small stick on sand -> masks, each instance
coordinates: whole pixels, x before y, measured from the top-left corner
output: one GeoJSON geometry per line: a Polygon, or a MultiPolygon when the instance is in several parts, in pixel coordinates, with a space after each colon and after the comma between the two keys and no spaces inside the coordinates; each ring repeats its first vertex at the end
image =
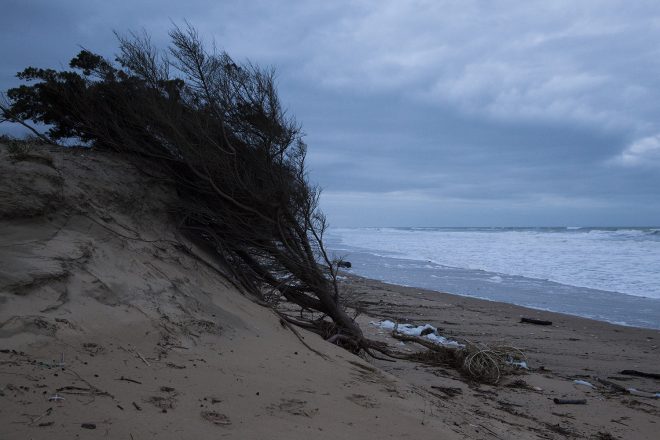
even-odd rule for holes
{"type": "Polygon", "coordinates": [[[142,382],[132,379],[127,377],[121,376],[118,380],[130,382],[138,384],[142,384],[142,382]]]}
{"type": "Polygon", "coordinates": [[[527,323],[546,326],[552,325],[552,321],[541,320],[530,318],[528,318],[522,317],[520,321],[522,323],[527,323]]]}
{"type": "Polygon", "coordinates": [[[53,409],[54,408],[50,407],[42,414],[31,421],[30,424],[33,425],[44,417],[50,415],[53,409]]]}
{"type": "Polygon", "coordinates": [[[660,374],[656,373],[648,373],[635,370],[623,370],[619,373],[621,374],[634,376],[643,377],[647,378],[660,379],[660,374]]]}
{"type": "Polygon", "coordinates": [[[144,357],[140,352],[134,349],[133,348],[134,353],[148,366],[150,366],[150,364],[144,357]]]}
{"type": "Polygon", "coordinates": [[[587,403],[586,399],[566,399],[554,398],[553,400],[555,404],[571,404],[582,405],[587,403]]]}

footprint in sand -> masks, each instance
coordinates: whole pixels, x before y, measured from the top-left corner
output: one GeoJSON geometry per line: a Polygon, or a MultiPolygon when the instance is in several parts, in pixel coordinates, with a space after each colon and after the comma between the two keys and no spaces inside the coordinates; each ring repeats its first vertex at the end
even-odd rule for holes
{"type": "Polygon", "coordinates": [[[279,403],[270,405],[267,408],[271,414],[278,412],[284,412],[293,415],[297,415],[309,417],[312,417],[318,413],[319,409],[317,408],[307,408],[307,401],[296,399],[281,399],[279,403]]]}
{"type": "Polygon", "coordinates": [[[352,394],[346,397],[346,398],[352,402],[356,404],[365,408],[377,408],[381,406],[376,400],[371,397],[365,395],[359,394],[352,394]]]}
{"type": "Polygon", "coordinates": [[[215,411],[204,411],[200,413],[202,418],[216,425],[222,426],[226,426],[231,424],[231,420],[225,414],[219,413],[215,411]]]}
{"type": "Polygon", "coordinates": [[[98,354],[101,354],[105,352],[105,348],[101,345],[91,342],[87,342],[82,344],[82,347],[84,351],[88,353],[92,357],[98,354]]]}
{"type": "Polygon", "coordinates": [[[159,388],[161,392],[166,393],[166,396],[152,396],[144,401],[151,404],[165,412],[174,408],[177,402],[176,396],[178,394],[173,387],[163,386],[159,388]]]}

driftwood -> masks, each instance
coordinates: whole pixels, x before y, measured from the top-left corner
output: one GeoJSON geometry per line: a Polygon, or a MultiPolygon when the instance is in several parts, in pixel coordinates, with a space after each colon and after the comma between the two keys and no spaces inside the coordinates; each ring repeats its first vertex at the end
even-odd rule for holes
{"type": "Polygon", "coordinates": [[[142,382],[136,380],[123,376],[121,376],[118,380],[130,382],[138,384],[142,384],[142,382]]]}
{"type": "Polygon", "coordinates": [[[554,398],[553,400],[555,404],[571,404],[582,405],[587,403],[586,399],[566,399],[554,398]]]}
{"type": "Polygon", "coordinates": [[[621,374],[635,376],[655,379],[660,380],[660,374],[658,373],[648,373],[635,370],[623,370],[619,373],[621,374]]]}
{"type": "Polygon", "coordinates": [[[522,323],[527,323],[531,324],[547,326],[552,325],[552,321],[533,319],[535,318],[530,318],[522,317],[520,321],[522,323]]]}
{"type": "Polygon", "coordinates": [[[396,329],[392,331],[392,336],[396,339],[407,342],[414,342],[427,348],[434,351],[441,352],[446,352],[448,349],[453,351],[456,349],[444,347],[434,343],[427,339],[421,337],[409,335],[399,332],[396,329]]]}
{"type": "Polygon", "coordinates": [[[656,399],[660,398],[660,393],[657,393],[640,390],[633,388],[627,388],[621,385],[611,381],[599,378],[595,378],[602,384],[610,387],[616,391],[621,393],[634,395],[639,397],[643,397],[647,398],[656,399]]]}
{"type": "MultiPolygon", "coordinates": [[[[490,347],[465,341],[464,345],[450,347],[436,344],[425,338],[404,334],[398,331],[397,325],[391,333],[395,339],[403,341],[414,342],[429,349],[425,352],[403,355],[409,360],[438,365],[448,365],[456,369],[471,379],[486,383],[497,384],[503,374],[511,373],[515,368],[515,359],[524,359],[524,355],[518,348],[507,346],[496,346],[490,347]]],[[[399,358],[404,356],[392,356],[399,358]]]]}
{"type": "Polygon", "coordinates": [[[596,378],[597,381],[606,386],[610,387],[616,391],[624,393],[628,393],[628,389],[627,389],[623,386],[614,382],[604,379],[600,378],[596,378]]]}

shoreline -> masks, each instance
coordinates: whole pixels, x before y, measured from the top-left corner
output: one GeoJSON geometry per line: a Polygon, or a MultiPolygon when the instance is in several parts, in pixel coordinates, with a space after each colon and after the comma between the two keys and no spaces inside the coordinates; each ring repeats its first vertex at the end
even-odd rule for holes
{"type": "Polygon", "coordinates": [[[351,271],[343,274],[363,277],[397,285],[440,292],[451,292],[455,295],[472,298],[515,305],[536,310],[570,315],[630,327],[660,330],[660,299],[632,295],[562,284],[550,281],[469,269],[452,268],[425,261],[380,256],[364,251],[357,251],[341,253],[333,250],[334,254],[343,256],[353,264],[351,271]]]}
{"type": "MultiPolygon", "coordinates": [[[[469,272],[476,278],[486,274],[494,278],[518,279],[523,285],[528,281],[560,285],[577,289],[586,289],[591,291],[660,299],[660,278],[654,269],[660,254],[660,236],[654,228],[584,228],[568,231],[564,228],[412,228],[339,228],[330,233],[330,246],[347,253],[368,254],[382,259],[381,266],[402,263],[413,268],[434,266],[442,272],[460,271],[469,272]]],[[[455,288],[442,285],[437,290],[457,292],[455,288]]],[[[400,283],[399,279],[390,278],[391,282],[400,283]]]]}
{"type": "Polygon", "coordinates": [[[357,318],[368,337],[387,342],[405,351],[414,352],[422,348],[413,343],[402,343],[370,322],[386,319],[418,325],[429,324],[437,328],[440,335],[450,339],[467,339],[475,343],[511,345],[521,349],[526,355],[529,368],[520,375],[509,376],[496,386],[473,383],[452,368],[427,366],[405,361],[390,362],[374,361],[378,367],[425,390],[456,389],[457,395],[440,395],[437,401],[446,424],[456,426],[456,432],[474,439],[511,438],[565,438],[620,438],[651,439],[655,437],[660,418],[660,399],[635,396],[602,384],[599,379],[615,383],[621,387],[660,393],[660,380],[620,374],[624,370],[658,373],[660,334],[659,330],[624,326],[555,312],[543,311],[505,303],[386,283],[349,274],[341,273],[346,276],[345,285],[352,293],[353,305],[363,313],[357,318]],[[556,405],[555,399],[586,399],[587,405],[556,405]],[[542,326],[519,322],[522,317],[552,321],[552,325],[542,326]]]}
{"type": "MultiPolygon", "coordinates": [[[[446,295],[491,303],[513,306],[530,311],[530,315],[537,312],[541,312],[563,316],[570,318],[577,318],[595,322],[628,328],[643,330],[652,330],[660,333],[660,322],[659,328],[645,327],[624,322],[609,321],[604,319],[565,312],[556,311],[548,308],[537,307],[511,302],[502,301],[468,294],[464,294],[413,286],[382,280],[374,279],[357,275],[352,275],[352,277],[361,278],[378,283],[395,287],[425,291],[442,295],[446,295]]],[[[645,299],[657,300],[655,298],[645,297],[639,297],[645,299]]],[[[626,295],[636,298],[637,296],[620,293],[626,295]]],[[[620,292],[612,292],[617,294],[620,292]]]]}

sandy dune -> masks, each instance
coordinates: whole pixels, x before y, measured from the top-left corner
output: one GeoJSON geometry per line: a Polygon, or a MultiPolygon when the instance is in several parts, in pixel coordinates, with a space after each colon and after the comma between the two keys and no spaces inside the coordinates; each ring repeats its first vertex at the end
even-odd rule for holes
{"type": "Polygon", "coordinates": [[[5,146],[0,151],[0,439],[48,438],[177,439],[199,438],[284,439],[335,438],[459,438],[437,418],[430,417],[429,394],[302,330],[305,341],[325,356],[312,353],[273,313],[243,297],[203,255],[178,235],[167,214],[175,200],[169,189],[115,157],[82,150],[63,151],[40,149],[19,161],[8,158],[5,146]]]}

